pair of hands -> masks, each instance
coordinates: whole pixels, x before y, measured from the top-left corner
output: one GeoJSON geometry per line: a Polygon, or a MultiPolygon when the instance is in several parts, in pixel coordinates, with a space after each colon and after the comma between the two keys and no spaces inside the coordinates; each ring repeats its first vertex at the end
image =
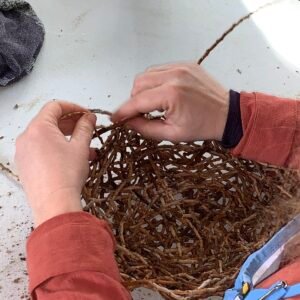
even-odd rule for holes
{"type": "MultiPolygon", "coordinates": [[[[80,106],[66,102],[54,101],[45,105],[40,112],[32,121],[24,132],[17,140],[15,158],[21,181],[23,185],[32,210],[36,226],[55,216],[69,212],[81,211],[80,194],[89,172],[89,161],[96,157],[90,145],[96,121],[96,116],[80,106]],[[75,115],[70,118],[62,119],[63,116],[73,112],[82,112],[83,115],[75,115]],[[66,136],[72,136],[68,140],[66,136]]],[[[210,139],[221,140],[227,119],[229,100],[229,93],[196,64],[171,64],[151,68],[136,77],[130,99],[121,106],[112,116],[112,122],[125,121],[128,126],[146,136],[157,140],[184,141],[203,140],[210,139]],[[143,115],[157,110],[165,113],[166,121],[152,120],[145,119],[143,115]]]]}

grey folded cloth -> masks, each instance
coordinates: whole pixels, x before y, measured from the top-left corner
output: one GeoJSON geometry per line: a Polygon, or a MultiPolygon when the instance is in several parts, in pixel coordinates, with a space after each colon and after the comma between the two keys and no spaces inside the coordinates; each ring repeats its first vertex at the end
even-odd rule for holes
{"type": "Polygon", "coordinates": [[[44,41],[45,32],[44,27],[40,20],[35,13],[30,5],[26,2],[22,0],[0,0],[0,86],[5,86],[18,80],[29,73],[32,69],[36,59],[39,53],[44,41]]]}

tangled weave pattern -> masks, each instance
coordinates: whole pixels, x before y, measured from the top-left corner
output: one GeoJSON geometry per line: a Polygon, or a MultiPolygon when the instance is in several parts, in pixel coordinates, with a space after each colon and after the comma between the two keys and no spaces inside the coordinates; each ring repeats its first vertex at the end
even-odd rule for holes
{"type": "Polygon", "coordinates": [[[86,204],[85,210],[100,218],[108,221],[115,235],[117,242],[116,258],[122,277],[124,285],[131,290],[137,287],[147,287],[157,291],[167,299],[204,299],[209,296],[223,294],[225,290],[231,286],[240,267],[247,256],[260,247],[281,227],[290,219],[295,210],[288,205],[295,199],[298,177],[295,172],[276,168],[233,157],[214,142],[173,144],[145,139],[138,134],[124,127],[114,124],[110,126],[97,128],[94,139],[100,142],[97,160],[91,163],[90,174],[82,193],[82,197],[86,204]]]}

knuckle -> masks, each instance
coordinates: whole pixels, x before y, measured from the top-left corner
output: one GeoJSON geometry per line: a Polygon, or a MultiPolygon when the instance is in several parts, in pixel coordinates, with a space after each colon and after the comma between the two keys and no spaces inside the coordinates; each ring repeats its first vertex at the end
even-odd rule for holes
{"type": "Polygon", "coordinates": [[[141,88],[144,82],[144,76],[142,75],[137,75],[134,81],[133,88],[133,89],[137,89],[141,88]]]}
{"type": "Polygon", "coordinates": [[[138,110],[140,106],[143,101],[141,100],[143,100],[142,96],[141,98],[139,94],[137,95],[135,95],[132,100],[133,100],[132,104],[133,103],[135,107],[138,107],[138,110]]]}
{"type": "Polygon", "coordinates": [[[166,138],[168,141],[175,143],[179,141],[177,132],[175,130],[171,130],[171,131],[167,133],[166,138]]]}
{"type": "Polygon", "coordinates": [[[131,91],[131,95],[132,97],[136,95],[138,93],[138,89],[134,86],[131,91]]]}
{"type": "Polygon", "coordinates": [[[174,101],[176,101],[180,99],[180,87],[178,85],[174,84],[172,84],[168,85],[168,87],[167,92],[170,98],[174,101]]]}
{"type": "Polygon", "coordinates": [[[27,129],[23,137],[24,140],[24,138],[28,139],[32,139],[31,140],[39,138],[41,135],[41,127],[37,125],[34,123],[30,125],[27,129]]]}
{"type": "Polygon", "coordinates": [[[147,68],[146,68],[145,72],[147,73],[155,71],[155,68],[153,67],[149,67],[147,68]]]}
{"type": "Polygon", "coordinates": [[[92,128],[89,122],[87,121],[83,121],[80,126],[80,130],[84,132],[91,132],[92,128]]]}
{"type": "Polygon", "coordinates": [[[162,66],[163,65],[154,65],[147,67],[145,71],[145,72],[149,72],[153,71],[162,66]]]}
{"type": "Polygon", "coordinates": [[[145,82],[144,77],[143,79],[142,77],[138,79],[135,84],[134,89],[138,92],[143,91],[145,87],[145,83],[144,85],[145,82]]]}
{"type": "Polygon", "coordinates": [[[190,69],[186,66],[181,66],[183,67],[178,67],[178,68],[174,70],[175,74],[175,76],[179,77],[179,78],[188,76],[190,73],[190,69]]]}
{"type": "Polygon", "coordinates": [[[56,101],[50,101],[46,103],[43,107],[44,109],[53,108],[60,109],[60,104],[56,101]]]}
{"type": "Polygon", "coordinates": [[[36,145],[40,143],[41,143],[47,132],[43,123],[39,121],[34,120],[27,128],[21,136],[20,139],[20,143],[25,146],[30,144],[31,145],[36,145]]]}

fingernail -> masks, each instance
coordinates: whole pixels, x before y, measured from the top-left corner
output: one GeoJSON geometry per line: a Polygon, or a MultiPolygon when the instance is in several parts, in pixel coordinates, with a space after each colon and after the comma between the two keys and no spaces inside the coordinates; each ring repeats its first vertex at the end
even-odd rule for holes
{"type": "Polygon", "coordinates": [[[114,114],[113,113],[110,117],[111,122],[115,123],[117,120],[117,116],[114,114]]]}
{"type": "Polygon", "coordinates": [[[96,115],[92,113],[88,113],[87,115],[86,113],[86,118],[93,123],[96,123],[97,119],[97,116],[96,115]]]}

